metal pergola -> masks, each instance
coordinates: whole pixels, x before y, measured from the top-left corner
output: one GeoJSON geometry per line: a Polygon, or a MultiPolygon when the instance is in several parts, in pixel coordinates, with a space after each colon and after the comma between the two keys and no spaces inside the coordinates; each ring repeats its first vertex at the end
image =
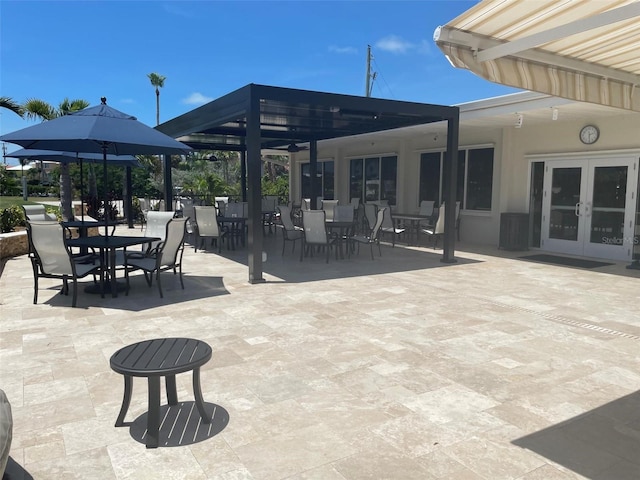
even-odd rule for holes
{"type": "MultiPolygon", "coordinates": [[[[241,159],[246,165],[248,210],[248,262],[250,283],[264,283],[262,262],[263,234],[261,222],[261,150],[286,146],[292,143],[309,143],[311,180],[316,178],[318,141],[443,121],[447,121],[447,152],[444,171],[445,176],[444,197],[447,205],[455,205],[459,122],[459,107],[454,107],[321,92],[250,84],[156,127],[160,131],[198,150],[241,151],[241,159]]],[[[443,262],[454,262],[455,226],[455,208],[446,208],[443,262]]],[[[170,157],[164,157],[165,184],[165,205],[171,205],[173,200],[170,157]]],[[[319,187],[312,181],[310,194],[313,208],[319,187]]]]}

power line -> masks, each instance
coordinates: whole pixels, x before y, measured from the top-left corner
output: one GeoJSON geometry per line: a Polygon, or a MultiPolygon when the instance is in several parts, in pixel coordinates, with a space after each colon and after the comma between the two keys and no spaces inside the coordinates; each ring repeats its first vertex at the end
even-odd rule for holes
{"type": "Polygon", "coordinates": [[[396,98],[386,80],[380,73],[380,69],[375,58],[375,57],[372,56],[377,72],[375,73],[380,76],[389,91],[390,96],[392,99],[396,99],[396,98]]]}

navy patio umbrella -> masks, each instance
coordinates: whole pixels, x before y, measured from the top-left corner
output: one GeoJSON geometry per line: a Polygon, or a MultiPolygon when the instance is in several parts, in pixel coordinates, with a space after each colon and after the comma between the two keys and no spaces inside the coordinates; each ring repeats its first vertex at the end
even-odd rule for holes
{"type": "MultiPolygon", "coordinates": [[[[28,149],[36,149],[90,153],[98,153],[103,155],[103,174],[105,186],[107,183],[107,155],[143,155],[148,154],[183,155],[189,152],[192,148],[140,122],[134,117],[110,107],[106,104],[106,98],[102,97],[100,105],[87,108],[83,110],[0,136],[0,140],[17,144],[28,149]]],[[[105,215],[105,234],[107,234],[108,215],[105,215]]],[[[108,200],[107,193],[105,188],[104,201],[106,207],[108,200]]]]}

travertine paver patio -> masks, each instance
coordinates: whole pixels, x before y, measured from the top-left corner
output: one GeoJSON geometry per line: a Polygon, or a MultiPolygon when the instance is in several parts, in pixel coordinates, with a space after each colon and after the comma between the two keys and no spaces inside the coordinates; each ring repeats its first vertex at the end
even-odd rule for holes
{"type": "MultiPolygon", "coordinates": [[[[15,425],[11,457],[36,479],[287,479],[358,480],[363,479],[548,480],[581,478],[640,479],[640,275],[621,264],[589,271],[514,260],[515,255],[485,248],[485,253],[463,246],[456,265],[444,265],[433,249],[383,246],[383,256],[371,261],[366,250],[355,258],[325,264],[322,255],[300,262],[289,251],[281,258],[279,237],[267,237],[266,284],[249,286],[243,251],[222,253],[185,251],[185,291],[169,274],[163,300],[136,275],[129,297],[107,298],[80,293],[76,310],[69,307],[71,299],[57,294],[58,282],[42,279],[38,305],[32,305],[32,272],[27,256],[7,260],[0,281],[0,383],[12,404],[15,425]],[[214,437],[189,445],[148,450],[131,436],[128,427],[114,428],[122,396],[122,377],[110,370],[108,359],[118,348],[136,341],[163,336],[190,336],[207,341],[214,349],[213,359],[202,368],[204,399],[228,412],[229,424],[214,437]]],[[[136,380],[128,421],[146,412],[146,383],[136,380]]],[[[189,374],[178,376],[179,400],[193,400],[189,374]]]]}

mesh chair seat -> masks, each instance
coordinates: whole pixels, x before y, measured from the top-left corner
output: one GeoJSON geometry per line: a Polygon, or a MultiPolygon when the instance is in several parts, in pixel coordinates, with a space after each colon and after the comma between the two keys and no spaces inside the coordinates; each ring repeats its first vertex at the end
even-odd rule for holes
{"type": "Polygon", "coordinates": [[[50,221],[27,221],[27,230],[29,245],[29,256],[32,263],[34,278],[34,294],[33,303],[37,304],[38,292],[38,278],[55,278],[63,280],[63,293],[68,296],[68,279],[73,281],[73,293],[72,306],[75,307],[77,303],[77,280],[91,274],[100,274],[103,279],[102,261],[100,256],[88,255],[82,257],[74,258],[70,248],[65,243],[66,234],[63,227],[59,223],[50,221]]]}
{"type": "Polygon", "coordinates": [[[169,270],[173,270],[174,274],[179,273],[180,284],[183,290],[184,288],[182,273],[182,261],[186,231],[186,225],[188,218],[184,218],[171,219],[166,225],[166,232],[164,236],[164,241],[160,242],[155,248],[147,252],[146,256],[142,258],[131,256],[126,256],[125,268],[126,286],[126,293],[128,296],[129,290],[129,272],[138,269],[143,271],[148,285],[152,286],[153,275],[155,272],[160,297],[163,298],[163,293],[161,283],[161,272],[169,270]]]}

